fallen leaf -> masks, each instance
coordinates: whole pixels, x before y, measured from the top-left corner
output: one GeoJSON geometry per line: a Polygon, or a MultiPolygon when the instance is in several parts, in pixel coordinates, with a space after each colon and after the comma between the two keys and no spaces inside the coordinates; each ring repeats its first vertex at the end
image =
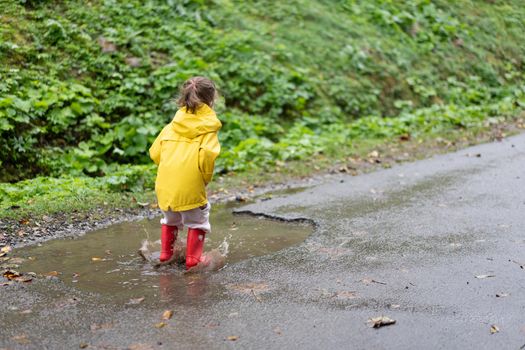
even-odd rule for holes
{"type": "Polygon", "coordinates": [[[139,304],[145,300],[145,297],[141,297],[139,298],[133,298],[129,300],[128,304],[132,305],[136,305],[139,304]]]}
{"type": "Polygon", "coordinates": [[[493,334],[498,333],[500,330],[498,326],[496,325],[492,325],[490,329],[490,333],[493,334]]]}
{"type": "Polygon", "coordinates": [[[10,252],[11,252],[12,248],[9,246],[5,246],[0,249],[0,257],[2,257],[6,255],[10,252]]]}
{"type": "MultiPolygon", "coordinates": [[[[151,345],[142,343],[135,343],[137,344],[132,344],[127,347],[126,349],[133,350],[151,350],[155,349],[151,345]]],[[[162,343],[158,344],[161,345],[161,344],[162,343]]]]}
{"type": "Polygon", "coordinates": [[[159,329],[164,327],[166,324],[163,322],[158,322],[160,323],[156,323],[155,326],[155,327],[159,329]]]}
{"type": "Polygon", "coordinates": [[[47,276],[58,276],[60,273],[57,271],[51,271],[45,274],[47,276]]]}
{"type": "Polygon", "coordinates": [[[163,320],[167,320],[171,319],[172,315],[173,315],[173,311],[171,310],[165,310],[163,314],[162,313],[162,318],[163,320]]]}
{"type": "Polygon", "coordinates": [[[354,291],[338,291],[340,292],[336,292],[335,297],[343,299],[352,299],[357,298],[357,293],[354,291]]]}
{"type": "Polygon", "coordinates": [[[10,269],[3,271],[2,275],[9,280],[13,280],[13,279],[21,276],[22,275],[18,272],[13,270],[8,270],[10,269]]]}
{"type": "Polygon", "coordinates": [[[79,346],[79,348],[84,349],[88,347],[89,345],[86,343],[80,343],[79,346]]]}
{"type": "Polygon", "coordinates": [[[379,317],[372,318],[367,321],[369,327],[374,328],[379,328],[385,326],[391,325],[396,323],[396,320],[390,318],[385,316],[377,316],[379,317]]]}
{"type": "Polygon", "coordinates": [[[368,157],[372,157],[375,158],[379,157],[379,152],[376,150],[373,151],[368,154],[368,157]]]}
{"type": "Polygon", "coordinates": [[[235,196],[235,200],[238,202],[246,202],[247,200],[247,198],[239,194],[235,196]]]}
{"type": "Polygon", "coordinates": [[[103,259],[99,257],[93,257],[90,259],[94,262],[99,261],[103,261],[103,259]]]}
{"type": "Polygon", "coordinates": [[[229,336],[228,335],[227,340],[231,341],[235,341],[239,339],[239,336],[229,336]]]}
{"type": "Polygon", "coordinates": [[[31,276],[23,275],[24,276],[19,276],[12,279],[18,282],[28,282],[32,281],[33,278],[31,276]]]}
{"type": "Polygon", "coordinates": [[[385,285],[388,283],[383,282],[368,278],[365,278],[360,281],[363,283],[368,284],[375,283],[385,285]]]}
{"type": "Polygon", "coordinates": [[[495,275],[490,275],[484,274],[486,275],[476,275],[475,278],[479,279],[483,279],[487,278],[496,277],[495,275]]]}

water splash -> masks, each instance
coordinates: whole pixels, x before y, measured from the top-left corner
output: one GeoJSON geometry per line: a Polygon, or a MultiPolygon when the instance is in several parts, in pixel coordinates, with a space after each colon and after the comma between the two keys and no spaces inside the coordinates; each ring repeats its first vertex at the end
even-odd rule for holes
{"type": "Polygon", "coordinates": [[[229,240],[233,239],[232,238],[232,234],[231,233],[226,237],[225,237],[221,243],[217,248],[220,253],[225,257],[227,257],[229,252],[229,245],[230,247],[229,240]]]}
{"type": "MultiPolygon", "coordinates": [[[[185,264],[186,245],[180,240],[176,239],[174,246],[174,253],[171,259],[161,263],[159,259],[160,253],[160,241],[156,241],[152,242],[146,239],[141,242],[141,245],[137,253],[143,258],[143,260],[151,264],[156,268],[163,266],[185,264]]],[[[187,271],[187,272],[191,272],[216,271],[224,267],[226,263],[226,259],[229,248],[229,244],[226,237],[218,247],[203,253],[203,261],[187,271]]]]}

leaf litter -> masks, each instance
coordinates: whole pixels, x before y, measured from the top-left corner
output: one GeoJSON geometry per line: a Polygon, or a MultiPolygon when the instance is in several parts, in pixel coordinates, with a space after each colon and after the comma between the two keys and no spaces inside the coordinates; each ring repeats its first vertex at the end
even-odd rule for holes
{"type": "Polygon", "coordinates": [[[377,284],[386,285],[387,283],[379,281],[369,278],[365,278],[361,280],[361,282],[368,285],[369,284],[375,283],[377,284]]]}
{"type": "Polygon", "coordinates": [[[29,274],[24,274],[14,270],[7,269],[2,272],[2,276],[8,280],[9,281],[24,282],[28,282],[32,281],[33,277],[29,274]]]}
{"type": "Polygon", "coordinates": [[[128,303],[126,304],[131,305],[137,305],[141,303],[145,300],[145,297],[142,297],[138,298],[134,298],[130,299],[128,303]]]}
{"type": "Polygon", "coordinates": [[[372,328],[379,328],[385,326],[392,325],[396,323],[396,320],[390,318],[386,316],[377,316],[379,317],[370,318],[367,322],[368,326],[372,328]]]}

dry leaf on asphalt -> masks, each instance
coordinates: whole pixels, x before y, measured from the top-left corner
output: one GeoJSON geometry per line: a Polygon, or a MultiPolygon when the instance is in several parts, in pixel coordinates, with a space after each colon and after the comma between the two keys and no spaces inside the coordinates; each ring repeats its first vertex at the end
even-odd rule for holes
{"type": "Polygon", "coordinates": [[[145,297],[141,297],[139,298],[133,298],[129,300],[128,304],[132,305],[136,305],[139,304],[144,301],[145,297]]]}
{"type": "Polygon", "coordinates": [[[227,340],[231,341],[235,341],[239,339],[239,336],[229,336],[228,335],[227,340]]]}
{"type": "Polygon", "coordinates": [[[494,275],[485,274],[483,275],[476,275],[475,278],[480,279],[484,279],[493,277],[497,277],[494,275]]]}
{"type": "Polygon", "coordinates": [[[338,298],[345,299],[352,299],[357,298],[357,292],[355,291],[337,291],[334,296],[338,298]]]}
{"type": "Polygon", "coordinates": [[[171,310],[165,310],[162,315],[162,319],[164,320],[168,320],[171,319],[172,315],[173,315],[173,311],[171,310]]]}
{"type": "Polygon", "coordinates": [[[492,325],[490,329],[490,333],[493,334],[498,333],[500,330],[498,326],[496,325],[492,325]]]}
{"type": "Polygon", "coordinates": [[[163,322],[158,322],[160,323],[156,323],[155,326],[155,327],[159,329],[164,327],[166,324],[163,322]]]}
{"type": "Polygon", "coordinates": [[[379,284],[386,285],[387,283],[379,281],[369,278],[365,278],[361,280],[362,283],[367,284],[375,283],[379,284]]]}
{"type": "Polygon", "coordinates": [[[379,328],[385,326],[391,325],[396,323],[396,320],[390,318],[385,316],[381,316],[373,318],[372,318],[367,321],[367,324],[372,328],[379,328]]]}
{"type": "Polygon", "coordinates": [[[135,343],[137,344],[132,344],[127,347],[127,349],[132,350],[152,350],[155,348],[151,345],[142,343],[135,343]]]}

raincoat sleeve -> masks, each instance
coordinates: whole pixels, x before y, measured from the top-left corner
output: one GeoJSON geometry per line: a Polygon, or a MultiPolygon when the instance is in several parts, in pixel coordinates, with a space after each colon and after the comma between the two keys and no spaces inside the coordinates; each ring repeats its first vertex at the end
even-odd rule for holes
{"type": "Polygon", "coordinates": [[[199,149],[199,168],[203,176],[206,186],[211,180],[213,175],[215,159],[216,159],[220,152],[220,146],[217,133],[209,133],[204,135],[204,136],[199,149]]]}
{"type": "Polygon", "coordinates": [[[161,137],[163,133],[162,131],[157,137],[153,144],[152,145],[149,150],[149,153],[150,157],[156,165],[159,165],[160,161],[161,151],[161,137]]]}

